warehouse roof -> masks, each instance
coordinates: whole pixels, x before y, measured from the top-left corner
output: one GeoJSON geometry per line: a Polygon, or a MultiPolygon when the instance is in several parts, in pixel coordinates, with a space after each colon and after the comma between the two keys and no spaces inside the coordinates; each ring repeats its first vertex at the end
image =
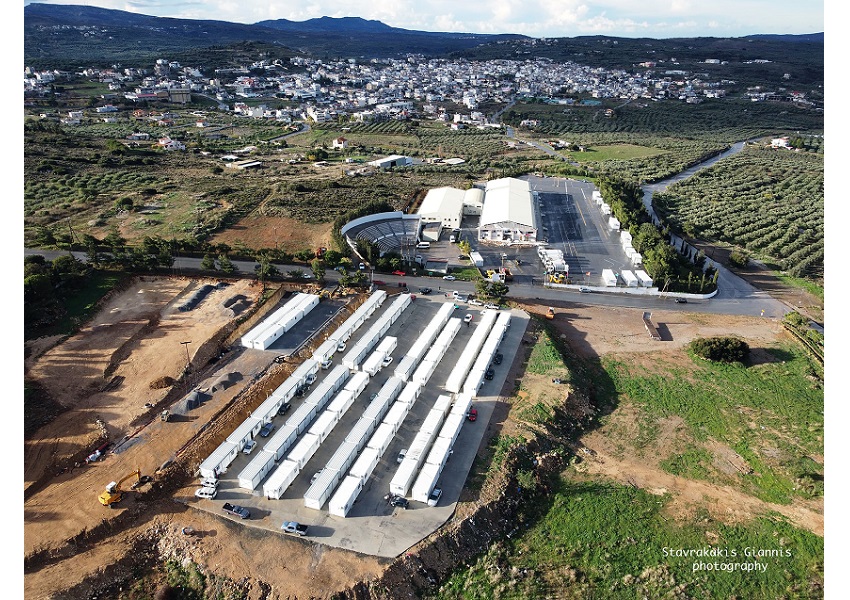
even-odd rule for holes
{"type": "Polygon", "coordinates": [[[503,178],[488,182],[486,186],[484,206],[482,212],[480,223],[481,227],[506,222],[511,222],[535,228],[533,213],[532,196],[529,183],[523,180],[512,178],[503,178]]]}
{"type": "Polygon", "coordinates": [[[450,187],[442,187],[429,190],[417,213],[423,216],[436,215],[454,215],[458,214],[462,211],[465,192],[459,189],[450,187]]]}

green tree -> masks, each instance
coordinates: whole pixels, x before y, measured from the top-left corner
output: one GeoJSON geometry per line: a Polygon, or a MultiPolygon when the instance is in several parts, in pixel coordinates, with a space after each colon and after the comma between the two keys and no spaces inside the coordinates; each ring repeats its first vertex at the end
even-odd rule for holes
{"type": "Polygon", "coordinates": [[[232,274],[236,271],[236,267],[235,267],[227,254],[219,254],[218,258],[220,270],[224,273],[228,274],[232,274]]]}
{"type": "Polygon", "coordinates": [[[214,257],[211,253],[206,253],[203,258],[201,264],[201,269],[211,271],[216,270],[216,265],[214,257]]]}
{"type": "Polygon", "coordinates": [[[307,249],[303,249],[295,252],[295,258],[305,263],[309,263],[315,256],[315,252],[311,250],[307,249]]]}
{"type": "Polygon", "coordinates": [[[457,245],[460,252],[464,255],[469,256],[472,250],[471,246],[469,242],[465,240],[461,240],[457,245]]]}
{"type": "Polygon", "coordinates": [[[315,258],[311,263],[311,267],[314,275],[318,281],[324,279],[325,273],[325,268],[321,259],[315,258]]]}

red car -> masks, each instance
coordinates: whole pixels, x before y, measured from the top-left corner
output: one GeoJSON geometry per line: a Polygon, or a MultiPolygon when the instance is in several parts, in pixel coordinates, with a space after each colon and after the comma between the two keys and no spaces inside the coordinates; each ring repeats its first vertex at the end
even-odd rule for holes
{"type": "Polygon", "coordinates": [[[470,421],[476,421],[477,417],[477,409],[473,408],[470,408],[467,414],[467,419],[470,421]]]}
{"type": "Polygon", "coordinates": [[[406,274],[405,272],[398,270],[394,271],[393,270],[392,274],[398,276],[405,276],[406,274]]]}

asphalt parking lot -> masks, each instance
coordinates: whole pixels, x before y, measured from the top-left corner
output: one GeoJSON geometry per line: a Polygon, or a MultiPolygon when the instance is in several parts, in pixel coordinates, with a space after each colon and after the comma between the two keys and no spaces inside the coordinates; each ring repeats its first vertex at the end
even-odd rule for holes
{"type": "MultiPolygon", "coordinates": [[[[242,524],[280,533],[280,525],[285,521],[293,520],[309,525],[308,534],[303,539],[381,557],[395,557],[437,529],[451,517],[478,448],[485,433],[497,398],[528,323],[528,315],[520,311],[512,311],[512,323],[499,349],[507,359],[496,367],[494,379],[485,382],[472,405],[479,411],[476,422],[465,421],[437,485],[444,492],[436,508],[411,500],[408,510],[390,507],[384,499],[389,490],[389,484],[399,465],[396,458],[400,450],[409,446],[439,395],[446,393],[442,388],[478,322],[480,308],[461,305],[452,318],[461,318],[468,313],[473,315],[472,324],[462,327],[381,459],[346,518],[332,516],[327,511],[327,502],[320,512],[304,506],[303,496],[310,484],[310,478],[326,464],[369,403],[371,394],[376,392],[393,373],[395,367],[442,304],[451,301],[439,294],[431,296],[417,296],[385,335],[398,337],[398,346],[392,353],[395,362],[375,376],[308,462],[280,500],[269,500],[264,497],[261,484],[251,491],[238,487],[238,475],[252,457],[240,454],[222,476],[216,500],[188,500],[200,508],[220,512],[224,501],[245,506],[253,515],[242,524]]],[[[389,299],[355,334],[349,344],[353,344],[391,303],[389,299]]],[[[282,426],[288,416],[275,417],[275,426],[282,426]]],[[[327,371],[320,371],[318,382],[327,371]]],[[[264,439],[257,437],[260,447],[264,439]]]]}

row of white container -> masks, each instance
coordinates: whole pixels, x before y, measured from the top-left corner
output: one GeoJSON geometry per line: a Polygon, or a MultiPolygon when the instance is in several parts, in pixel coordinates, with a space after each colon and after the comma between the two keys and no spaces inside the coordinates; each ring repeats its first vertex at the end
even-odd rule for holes
{"type": "Polygon", "coordinates": [[[453,393],[457,393],[461,392],[463,384],[489,333],[498,316],[498,312],[487,309],[482,312],[481,319],[458,359],[458,361],[450,373],[445,386],[445,389],[453,393]]]}
{"type": "Polygon", "coordinates": [[[266,423],[271,422],[282,405],[290,402],[295,396],[298,389],[305,385],[309,376],[314,376],[318,373],[319,365],[315,360],[308,358],[298,366],[292,374],[279,386],[272,393],[259,407],[252,412],[252,416],[262,419],[266,423]]]}
{"type": "Polygon", "coordinates": [[[363,371],[367,373],[371,376],[374,376],[382,369],[385,359],[390,356],[397,346],[397,338],[392,336],[386,336],[381,341],[376,349],[363,363],[363,371]]]}
{"type": "Polygon", "coordinates": [[[305,493],[304,500],[306,507],[319,510],[330,497],[329,512],[345,517],[356,498],[356,493],[353,498],[350,491],[342,494],[334,493],[337,485],[351,466],[348,476],[358,477],[363,483],[367,480],[400,426],[409,409],[408,405],[395,402],[405,383],[398,378],[390,377],[367,407],[363,414],[326,465],[321,474],[305,493]],[[387,411],[391,404],[393,407],[400,405],[401,409],[387,411]],[[365,444],[366,450],[358,457],[365,444]],[[387,419],[382,420],[386,414],[387,419]]]}
{"type": "Polygon", "coordinates": [[[357,342],[342,359],[342,364],[353,371],[358,370],[362,362],[401,314],[411,303],[411,294],[400,294],[387,310],[357,342]]]}
{"type": "Polygon", "coordinates": [[[637,270],[633,272],[629,270],[620,270],[620,275],[627,287],[652,287],[653,281],[651,277],[643,270],[637,270]]]}
{"type": "Polygon", "coordinates": [[[434,316],[405,355],[400,361],[396,367],[395,372],[395,376],[407,381],[444,326],[451,316],[455,309],[453,303],[443,303],[438,310],[437,314],[434,316]]]}
{"type": "Polygon", "coordinates": [[[498,315],[497,320],[489,334],[471,369],[469,374],[464,383],[463,389],[463,393],[475,397],[477,394],[485,379],[485,374],[491,363],[497,351],[499,346],[505,335],[510,324],[511,316],[509,312],[503,312],[498,315]]]}
{"type": "Polygon", "coordinates": [[[460,329],[462,323],[460,319],[453,318],[449,320],[433,345],[414,372],[411,378],[412,381],[422,386],[427,385],[437,366],[447,352],[448,348],[460,329]]]}
{"type": "Polygon", "coordinates": [[[352,314],[343,324],[339,327],[315,350],[312,358],[320,364],[332,359],[337,350],[340,343],[347,342],[355,331],[381,306],[387,296],[385,290],[375,290],[352,314]]]}
{"type": "Polygon", "coordinates": [[[262,350],[266,350],[270,345],[293,327],[307,314],[319,304],[320,299],[319,295],[298,293],[283,306],[275,311],[241,338],[241,343],[243,347],[262,350]]]}
{"type": "Polygon", "coordinates": [[[460,394],[456,398],[449,413],[441,427],[439,433],[430,450],[411,490],[412,499],[421,502],[426,503],[438,480],[447,461],[453,450],[453,446],[466,420],[466,416],[472,404],[472,397],[466,394],[460,394]]]}
{"type": "Polygon", "coordinates": [[[558,249],[551,249],[539,246],[537,250],[539,258],[540,258],[547,272],[567,272],[568,268],[562,251],[558,249]]]}
{"type": "MultiPolygon", "coordinates": [[[[354,401],[365,388],[369,378],[365,373],[356,373],[337,396],[325,410],[321,412],[310,428],[292,449],[286,458],[263,485],[263,491],[265,496],[270,499],[280,499],[288,487],[312,457],[331,432],[354,401]]],[[[262,478],[243,481],[240,475],[240,486],[253,490],[262,478]]]]}

